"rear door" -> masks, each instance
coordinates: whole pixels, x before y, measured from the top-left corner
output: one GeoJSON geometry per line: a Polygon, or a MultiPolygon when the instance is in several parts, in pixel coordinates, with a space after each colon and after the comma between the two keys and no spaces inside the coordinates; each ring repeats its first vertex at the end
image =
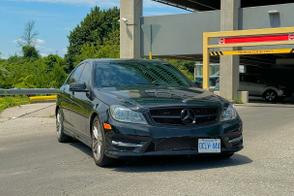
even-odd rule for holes
{"type": "Polygon", "coordinates": [[[94,107],[92,102],[93,98],[92,89],[92,78],[93,73],[92,64],[91,62],[85,62],[83,71],[80,78],[79,79],[79,83],[81,84],[85,84],[89,92],[75,92],[73,96],[74,107],[73,117],[72,115],[74,127],[80,134],[82,140],[88,143],[90,138],[90,115],[92,114],[93,108],[94,107]]]}
{"type": "Polygon", "coordinates": [[[60,100],[60,106],[63,110],[64,116],[64,125],[65,129],[75,132],[72,118],[72,114],[74,110],[73,91],[72,93],[69,89],[69,85],[73,83],[77,83],[82,73],[82,71],[84,67],[79,65],[74,69],[65,83],[61,88],[60,100]]]}
{"type": "Polygon", "coordinates": [[[253,96],[260,95],[260,85],[258,84],[257,83],[256,77],[255,76],[247,75],[240,75],[240,77],[239,90],[246,91],[248,91],[250,96],[253,96]]]}

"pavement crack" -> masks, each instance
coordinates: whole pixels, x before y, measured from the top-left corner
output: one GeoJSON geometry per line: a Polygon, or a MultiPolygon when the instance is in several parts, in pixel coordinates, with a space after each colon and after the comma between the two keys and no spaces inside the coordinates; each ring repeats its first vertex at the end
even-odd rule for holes
{"type": "Polygon", "coordinates": [[[9,121],[14,120],[25,117],[32,114],[36,113],[49,108],[55,105],[56,104],[52,104],[50,105],[45,107],[29,112],[27,112],[18,116],[9,118],[6,120],[0,121],[0,123],[8,122],[9,121]]]}

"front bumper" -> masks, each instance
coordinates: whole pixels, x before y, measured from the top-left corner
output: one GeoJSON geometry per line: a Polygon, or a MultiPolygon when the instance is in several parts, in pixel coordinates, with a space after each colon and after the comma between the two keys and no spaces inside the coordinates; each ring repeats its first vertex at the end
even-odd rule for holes
{"type": "Polygon", "coordinates": [[[107,156],[114,158],[125,158],[129,157],[152,156],[175,155],[198,155],[198,138],[206,138],[221,139],[221,153],[231,153],[239,151],[243,148],[242,121],[239,119],[227,122],[219,122],[208,125],[188,127],[186,126],[164,126],[142,125],[121,123],[114,121],[109,122],[112,126],[112,131],[106,132],[106,148],[105,152],[107,156]]]}

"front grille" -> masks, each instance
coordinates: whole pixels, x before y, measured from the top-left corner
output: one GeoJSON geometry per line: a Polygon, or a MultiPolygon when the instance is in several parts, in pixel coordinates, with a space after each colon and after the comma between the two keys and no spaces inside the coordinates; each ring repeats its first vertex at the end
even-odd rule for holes
{"type": "Polygon", "coordinates": [[[162,139],[157,142],[155,146],[155,150],[158,151],[170,151],[187,150],[195,150],[197,146],[196,139],[186,138],[173,138],[169,139],[162,139]]]}
{"type": "Polygon", "coordinates": [[[196,118],[196,123],[191,125],[200,125],[212,123],[216,122],[218,119],[218,108],[214,107],[208,108],[199,108],[201,107],[193,108],[185,108],[181,107],[179,108],[162,108],[152,109],[150,110],[151,118],[152,118],[154,122],[161,124],[176,125],[187,125],[189,124],[183,122],[181,118],[181,113],[183,109],[189,109],[192,111],[196,118]]]}

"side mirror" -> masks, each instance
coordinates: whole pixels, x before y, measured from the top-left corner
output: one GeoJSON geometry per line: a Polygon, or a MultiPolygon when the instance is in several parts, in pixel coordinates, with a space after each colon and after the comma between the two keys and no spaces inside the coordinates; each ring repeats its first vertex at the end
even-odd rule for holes
{"type": "Polygon", "coordinates": [[[70,91],[75,92],[89,92],[89,91],[86,86],[86,84],[75,83],[71,83],[73,84],[70,84],[69,89],[70,91]]]}

